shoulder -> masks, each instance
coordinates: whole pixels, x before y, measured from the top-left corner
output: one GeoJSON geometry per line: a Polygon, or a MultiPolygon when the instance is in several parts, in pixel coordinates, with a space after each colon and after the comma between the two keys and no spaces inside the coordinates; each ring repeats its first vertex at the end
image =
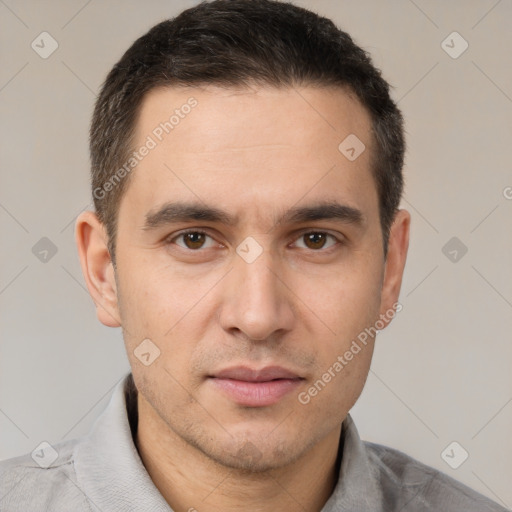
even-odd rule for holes
{"type": "Polygon", "coordinates": [[[442,472],[426,465],[398,450],[378,444],[364,441],[364,445],[372,468],[382,488],[386,489],[387,499],[402,503],[403,511],[433,510],[447,512],[507,512],[505,508],[442,472]]]}
{"type": "Polygon", "coordinates": [[[48,510],[66,510],[87,511],[91,510],[86,498],[80,490],[76,480],[73,453],[77,440],[58,443],[53,446],[44,445],[37,451],[9,459],[0,461],[0,511],[5,512],[34,512],[48,510]]]}

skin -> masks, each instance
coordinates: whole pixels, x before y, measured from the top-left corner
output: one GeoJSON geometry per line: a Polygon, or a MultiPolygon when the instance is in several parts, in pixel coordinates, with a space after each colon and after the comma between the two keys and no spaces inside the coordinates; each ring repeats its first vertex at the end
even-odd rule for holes
{"type": "Polygon", "coordinates": [[[154,89],[145,97],[138,121],[134,147],[140,147],[155,127],[193,96],[199,104],[137,165],[120,205],[115,270],[108,254],[105,229],[93,212],[83,212],[77,220],[76,236],[83,272],[102,324],[122,328],[127,352],[138,392],[139,422],[136,442],[141,458],[157,488],[175,511],[228,511],[321,510],[338,480],[335,464],[342,422],[360,395],[369,371],[374,338],[305,406],[296,397],[324,374],[364,328],[371,326],[397,303],[409,244],[410,214],[405,210],[398,211],[390,235],[388,254],[384,259],[376,187],[370,171],[372,144],[369,115],[357,100],[342,89],[304,87],[280,89],[256,86],[243,89],[208,87],[154,89]],[[258,368],[279,364],[302,377],[298,388],[271,406],[241,407],[211,384],[210,374],[237,364],[258,368]],[[168,201],[201,201],[240,217],[237,225],[194,220],[143,230],[146,215],[168,201]],[[332,218],[294,224],[275,221],[287,209],[326,200],[334,200],[361,210],[365,221],[359,226],[332,218]],[[351,163],[337,147],[352,132],[366,145],[366,150],[351,163]],[[133,354],[138,345],[147,337],[160,349],[160,355],[147,367],[133,354]],[[250,264],[236,253],[237,246],[250,235],[264,251],[250,264]],[[202,228],[209,235],[194,244],[178,233],[189,228],[202,228]],[[309,244],[305,233],[327,233],[324,243],[309,244]]]}

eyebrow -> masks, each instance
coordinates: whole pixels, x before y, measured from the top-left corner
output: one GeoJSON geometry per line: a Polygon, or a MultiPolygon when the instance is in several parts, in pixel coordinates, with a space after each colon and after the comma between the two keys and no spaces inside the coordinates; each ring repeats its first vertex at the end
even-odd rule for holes
{"type": "MultiPolygon", "coordinates": [[[[239,217],[212,206],[197,202],[168,202],[155,211],[151,211],[146,214],[143,230],[153,230],[174,223],[194,221],[205,221],[215,223],[220,223],[230,226],[238,225],[239,217]]],[[[365,223],[366,219],[362,211],[354,207],[341,204],[335,201],[328,201],[306,206],[293,207],[287,211],[276,220],[275,224],[283,223],[296,224],[310,221],[327,220],[335,220],[360,227],[365,223]]]]}

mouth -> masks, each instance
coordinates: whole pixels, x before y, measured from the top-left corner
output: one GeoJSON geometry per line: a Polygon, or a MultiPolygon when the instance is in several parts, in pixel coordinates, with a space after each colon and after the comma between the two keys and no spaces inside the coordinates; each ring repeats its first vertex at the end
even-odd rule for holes
{"type": "Polygon", "coordinates": [[[278,366],[270,366],[258,370],[247,367],[238,366],[222,370],[208,377],[208,379],[216,389],[239,405],[249,407],[260,407],[269,406],[277,403],[288,394],[297,388],[304,379],[294,372],[278,366]]]}

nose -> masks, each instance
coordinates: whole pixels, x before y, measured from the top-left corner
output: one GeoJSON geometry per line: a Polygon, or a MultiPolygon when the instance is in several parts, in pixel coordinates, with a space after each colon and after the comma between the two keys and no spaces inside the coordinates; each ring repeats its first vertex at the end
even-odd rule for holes
{"type": "Polygon", "coordinates": [[[251,341],[261,341],[276,337],[292,329],[295,318],[293,303],[293,295],[290,290],[290,284],[281,276],[271,254],[268,250],[264,250],[255,261],[249,263],[236,254],[233,268],[226,277],[223,300],[219,317],[222,328],[232,334],[237,335],[241,333],[251,341]]]}

